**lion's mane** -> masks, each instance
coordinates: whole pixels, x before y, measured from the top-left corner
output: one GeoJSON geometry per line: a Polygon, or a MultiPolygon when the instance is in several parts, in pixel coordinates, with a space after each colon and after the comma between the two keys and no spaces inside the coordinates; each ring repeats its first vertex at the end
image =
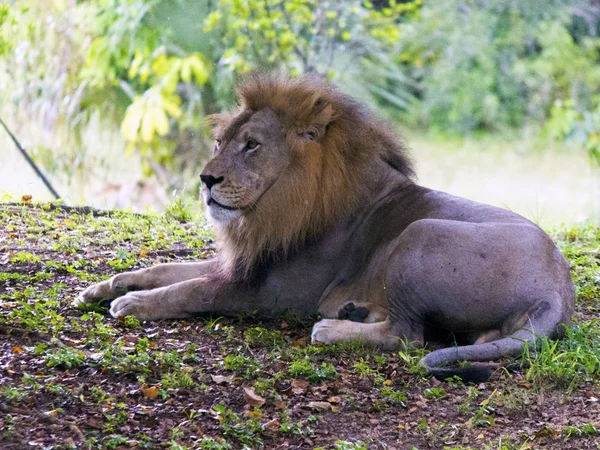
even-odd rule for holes
{"type": "Polygon", "coordinates": [[[239,112],[232,116],[218,115],[212,119],[214,128],[226,127],[247,110],[256,111],[266,108],[273,110],[280,120],[293,163],[262,197],[256,206],[239,221],[216,229],[218,245],[226,272],[237,279],[247,279],[259,274],[264,265],[284,258],[308,241],[316,239],[333,226],[348,219],[373,198],[374,180],[378,180],[378,169],[383,161],[408,177],[413,176],[413,168],[402,141],[386,123],[376,118],[369,110],[316,75],[306,75],[293,78],[280,74],[266,73],[255,73],[246,77],[238,87],[239,112]],[[302,133],[306,130],[323,133],[318,139],[308,141],[302,133]]]}

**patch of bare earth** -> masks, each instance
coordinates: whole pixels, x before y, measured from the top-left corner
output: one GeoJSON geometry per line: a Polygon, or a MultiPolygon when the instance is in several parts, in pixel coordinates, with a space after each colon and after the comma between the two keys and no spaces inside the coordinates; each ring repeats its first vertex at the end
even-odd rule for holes
{"type": "MultiPolygon", "coordinates": [[[[498,370],[490,382],[468,386],[458,381],[442,381],[420,376],[413,370],[419,355],[412,352],[379,353],[361,348],[325,348],[308,345],[312,322],[283,317],[267,320],[251,317],[229,318],[202,317],[192,320],[139,323],[134,320],[117,321],[106,314],[106,307],[98,312],[74,309],[70,303],[85,286],[119,270],[128,270],[168,261],[189,260],[209,256],[213,250],[209,238],[198,240],[201,227],[158,216],[106,215],[89,211],[48,209],[37,206],[0,205],[0,449],[48,448],[265,448],[382,448],[392,449],[493,448],[596,449],[600,447],[600,386],[594,377],[581,380],[569,390],[528,378],[526,369],[498,370]]],[[[594,322],[599,303],[594,286],[577,303],[578,322],[594,322]]]]}

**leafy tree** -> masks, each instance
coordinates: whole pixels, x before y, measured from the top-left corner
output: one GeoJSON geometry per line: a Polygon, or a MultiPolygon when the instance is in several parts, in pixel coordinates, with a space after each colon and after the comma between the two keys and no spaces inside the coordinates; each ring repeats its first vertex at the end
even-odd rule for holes
{"type": "MultiPolygon", "coordinates": [[[[407,100],[400,89],[403,78],[388,56],[399,41],[398,23],[418,11],[421,0],[399,2],[392,0],[383,9],[358,0],[344,2],[308,0],[219,0],[213,3],[190,0],[93,0],[72,4],[42,0],[38,2],[25,1],[5,35],[10,36],[8,44],[33,48],[53,47],[55,54],[67,53],[69,57],[58,62],[55,71],[49,70],[54,60],[45,52],[32,52],[26,69],[10,83],[19,86],[25,95],[12,97],[18,104],[29,98],[28,107],[34,107],[45,100],[57,119],[64,122],[77,133],[95,112],[119,124],[129,152],[139,152],[143,157],[146,173],[179,173],[185,168],[195,169],[199,162],[198,153],[206,155],[208,151],[202,119],[207,114],[233,106],[232,87],[238,75],[255,68],[285,69],[293,73],[313,71],[360,88],[355,91],[371,102],[382,100],[404,107],[407,100]],[[60,25],[53,35],[38,24],[43,16],[60,25]],[[64,100],[68,99],[66,107],[56,106],[64,100]],[[58,38],[68,36],[66,42],[60,44],[58,38]],[[40,90],[40,82],[49,88],[40,90]]],[[[6,67],[14,65],[19,57],[16,51],[9,55],[6,67]]],[[[175,177],[164,175],[165,182],[176,183],[175,177]]]]}
{"type": "Polygon", "coordinates": [[[411,112],[412,119],[437,130],[462,134],[480,131],[493,131],[509,127],[519,127],[529,122],[538,123],[544,121],[555,98],[572,91],[575,86],[585,97],[598,86],[598,71],[595,67],[597,40],[586,40],[580,44],[574,43],[569,31],[573,1],[537,0],[518,2],[508,0],[433,1],[424,5],[416,19],[401,26],[400,32],[403,37],[400,60],[418,82],[417,94],[421,100],[411,112]]]}

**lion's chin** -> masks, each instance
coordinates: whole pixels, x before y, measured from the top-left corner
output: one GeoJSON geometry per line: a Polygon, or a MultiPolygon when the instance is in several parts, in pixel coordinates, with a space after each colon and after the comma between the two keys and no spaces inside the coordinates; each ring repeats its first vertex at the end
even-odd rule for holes
{"type": "Polygon", "coordinates": [[[241,213],[240,210],[236,210],[226,209],[214,203],[212,203],[207,207],[209,219],[216,224],[221,226],[226,225],[241,217],[241,213]]]}

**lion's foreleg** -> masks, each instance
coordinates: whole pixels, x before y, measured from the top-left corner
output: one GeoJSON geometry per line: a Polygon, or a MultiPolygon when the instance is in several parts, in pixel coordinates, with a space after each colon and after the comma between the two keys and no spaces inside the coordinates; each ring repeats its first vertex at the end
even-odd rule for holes
{"type": "Polygon", "coordinates": [[[112,301],[110,311],[114,317],[132,315],[141,320],[154,320],[176,318],[187,318],[199,313],[214,312],[221,314],[233,314],[252,311],[257,305],[254,298],[249,292],[237,288],[212,277],[201,277],[150,290],[138,291],[133,291],[112,301]]]}
{"type": "Polygon", "coordinates": [[[118,317],[132,315],[141,320],[155,320],[171,318],[187,318],[197,313],[211,310],[214,298],[210,291],[210,286],[207,290],[207,283],[201,279],[194,279],[150,290],[132,291],[112,301],[110,311],[111,315],[118,317]]]}
{"type": "Polygon", "coordinates": [[[171,263],[161,264],[151,267],[134,271],[118,274],[107,280],[96,284],[89,287],[80,294],[75,301],[76,306],[80,304],[114,299],[133,291],[139,291],[150,290],[197,278],[215,271],[216,267],[216,263],[212,260],[210,261],[205,261],[185,263],[171,263]]]}

